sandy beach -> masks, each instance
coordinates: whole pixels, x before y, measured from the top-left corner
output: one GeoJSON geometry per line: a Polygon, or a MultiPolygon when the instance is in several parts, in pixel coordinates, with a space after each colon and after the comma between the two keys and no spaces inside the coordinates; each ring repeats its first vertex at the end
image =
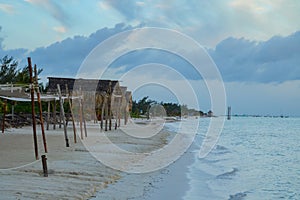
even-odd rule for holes
{"type": "MultiPolygon", "coordinates": [[[[47,158],[49,175],[48,177],[43,177],[41,159],[36,161],[34,155],[32,133],[32,127],[25,127],[17,129],[7,129],[0,137],[0,196],[4,199],[89,199],[95,197],[98,199],[116,199],[139,198],[144,196],[147,189],[147,184],[151,185],[154,180],[160,176],[154,176],[167,172],[163,170],[147,174],[129,174],[106,166],[93,157],[80,140],[75,145],[72,137],[73,131],[71,127],[68,127],[68,134],[70,143],[70,147],[65,147],[65,142],[63,132],[63,128],[59,129],[46,131],[47,142],[48,146],[48,152],[46,155],[43,148],[41,133],[38,126],[38,135],[39,157],[44,154],[47,158]]],[[[136,139],[125,134],[121,134],[122,130],[116,130],[105,132],[101,132],[99,128],[99,124],[88,123],[87,128],[89,134],[109,134],[110,139],[116,144],[133,151],[140,152],[149,151],[161,147],[166,144],[166,139],[170,133],[163,130],[151,139],[143,138],[136,139]]],[[[106,151],[105,154],[113,159],[122,156],[112,152],[106,151]]],[[[134,127],[127,126],[133,131],[134,127]]]]}

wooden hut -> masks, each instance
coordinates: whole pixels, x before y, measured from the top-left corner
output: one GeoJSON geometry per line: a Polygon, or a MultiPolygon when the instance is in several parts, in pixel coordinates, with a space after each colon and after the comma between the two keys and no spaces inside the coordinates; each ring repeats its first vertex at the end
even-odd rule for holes
{"type": "MultiPolygon", "coordinates": [[[[85,117],[90,120],[101,120],[101,128],[103,128],[103,120],[105,120],[105,129],[107,129],[107,123],[110,130],[112,126],[112,120],[115,119],[115,127],[120,122],[121,114],[125,112],[124,110],[129,109],[124,106],[123,99],[129,99],[125,97],[127,87],[120,87],[119,81],[113,80],[82,79],[66,78],[52,77],[48,77],[49,81],[47,93],[52,94],[57,94],[57,85],[60,85],[61,89],[63,95],[68,95],[67,92],[69,92],[71,96],[76,97],[80,96],[83,100],[83,106],[85,117]]],[[[73,108],[75,112],[73,113],[78,113],[78,107],[74,106],[73,108]]]]}

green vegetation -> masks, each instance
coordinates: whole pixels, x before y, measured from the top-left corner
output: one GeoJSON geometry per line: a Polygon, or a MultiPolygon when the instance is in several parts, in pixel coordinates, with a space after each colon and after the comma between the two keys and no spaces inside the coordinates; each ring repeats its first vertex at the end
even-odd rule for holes
{"type": "MultiPolygon", "coordinates": [[[[7,55],[0,59],[0,84],[11,84],[19,86],[29,86],[30,78],[29,71],[29,67],[27,66],[21,69],[18,68],[18,62],[12,57],[10,57],[7,55]]],[[[11,112],[11,110],[12,104],[17,105],[15,108],[14,112],[17,113],[31,113],[31,107],[30,107],[28,102],[11,102],[7,104],[6,111],[7,112],[11,112]]],[[[41,91],[44,91],[44,88],[42,82],[39,86],[41,91]]],[[[37,69],[38,76],[43,70],[41,69],[37,69]]],[[[0,105],[3,105],[3,101],[4,100],[0,99],[0,105]]],[[[2,114],[3,112],[3,107],[1,110],[2,114]]],[[[37,106],[36,107],[36,111],[38,111],[37,106]]],[[[44,107],[47,105],[43,105],[44,107]]]]}
{"type": "MultiPolygon", "coordinates": [[[[201,111],[198,111],[194,109],[190,109],[185,105],[181,105],[174,103],[166,103],[162,102],[158,103],[157,101],[152,100],[147,96],[138,101],[133,101],[132,106],[131,118],[132,117],[136,118],[143,117],[149,117],[149,114],[153,105],[159,105],[164,108],[165,113],[162,113],[161,109],[160,108],[161,115],[165,114],[167,116],[208,116],[207,114],[201,111]]],[[[209,113],[211,112],[210,110],[209,113]]]]}

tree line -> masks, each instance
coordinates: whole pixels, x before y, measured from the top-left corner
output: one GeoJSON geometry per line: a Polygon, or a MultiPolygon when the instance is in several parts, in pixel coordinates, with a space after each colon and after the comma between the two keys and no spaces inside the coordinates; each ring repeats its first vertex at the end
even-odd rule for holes
{"type": "MultiPolygon", "coordinates": [[[[21,86],[29,86],[30,81],[29,66],[24,66],[21,70],[18,66],[18,62],[11,56],[7,55],[0,59],[0,84],[11,84],[21,86]]],[[[28,106],[28,102],[13,102],[11,103],[15,105],[18,104],[18,105],[15,109],[15,113],[29,113],[31,112],[31,108],[32,107],[28,106]]],[[[11,110],[11,104],[8,104],[5,111],[10,112],[11,110]]],[[[40,83],[39,86],[41,91],[45,91],[45,89],[42,83],[40,83]]],[[[44,69],[37,69],[37,74],[39,75],[43,70],[44,69]]],[[[3,103],[2,99],[0,99],[0,105],[4,104],[3,103]]],[[[1,106],[2,109],[0,109],[2,113],[3,111],[3,107],[1,106]]]]}
{"type": "Polygon", "coordinates": [[[156,113],[156,116],[203,116],[212,117],[213,115],[212,111],[208,111],[208,113],[207,113],[193,109],[187,107],[187,105],[181,105],[177,103],[172,103],[158,102],[154,100],[149,99],[148,95],[147,97],[144,97],[138,101],[134,100],[132,103],[132,106],[131,117],[137,117],[135,118],[142,117],[147,117],[147,118],[154,113],[156,113]],[[154,107],[154,109],[151,108],[154,107]]]}

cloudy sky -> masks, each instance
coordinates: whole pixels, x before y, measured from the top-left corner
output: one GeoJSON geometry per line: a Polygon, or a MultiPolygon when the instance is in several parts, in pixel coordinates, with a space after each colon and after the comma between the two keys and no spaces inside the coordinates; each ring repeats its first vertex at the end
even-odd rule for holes
{"type": "MultiPolygon", "coordinates": [[[[231,105],[234,113],[240,114],[287,115],[295,115],[300,116],[300,44],[300,0],[210,0],[191,0],[187,1],[179,0],[91,0],[87,1],[73,0],[60,1],[56,0],[0,0],[0,56],[10,55],[18,59],[21,67],[25,65],[27,56],[31,56],[34,62],[44,70],[42,76],[76,76],[83,61],[95,47],[109,37],[127,30],[143,27],[157,27],[175,30],[188,36],[204,47],[219,70],[225,85],[227,100],[227,105],[231,105]]],[[[149,63],[159,63],[175,69],[192,85],[199,100],[199,107],[205,111],[209,110],[211,105],[210,95],[205,86],[205,78],[194,74],[193,67],[185,60],[168,52],[147,50],[132,52],[114,61],[106,78],[112,78],[120,72],[126,73],[138,66],[149,63]]],[[[164,69],[155,68],[160,65],[154,65],[156,73],[153,76],[153,70],[137,70],[133,76],[149,74],[149,80],[162,80],[162,74],[166,75],[163,80],[173,81],[178,86],[178,90],[184,90],[182,84],[170,73],[162,73],[164,69]]],[[[146,86],[136,91],[136,99],[147,91],[150,96],[167,101],[171,91],[157,89],[157,85],[152,87],[146,86]]],[[[170,38],[174,43],[179,42],[174,39],[170,38]]]]}

